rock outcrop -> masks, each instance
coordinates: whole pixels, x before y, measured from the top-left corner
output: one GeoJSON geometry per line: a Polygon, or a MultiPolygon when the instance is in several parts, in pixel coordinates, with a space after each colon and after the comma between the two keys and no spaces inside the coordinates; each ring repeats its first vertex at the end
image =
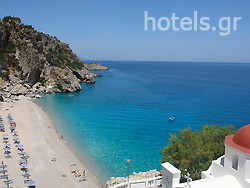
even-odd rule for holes
{"type": "Polygon", "coordinates": [[[85,63],[84,65],[86,69],[91,70],[108,70],[108,68],[104,66],[99,63],[85,63]]]}
{"type": "MultiPolygon", "coordinates": [[[[161,175],[160,172],[159,172],[155,169],[156,170],[151,170],[146,172],[142,172],[136,173],[135,172],[131,175],[129,176],[129,180],[132,181],[146,179],[156,177],[161,175]]],[[[106,187],[108,187],[116,185],[127,181],[128,179],[124,177],[113,177],[107,182],[106,183],[106,187]]]]}
{"type": "Polygon", "coordinates": [[[31,25],[24,25],[19,18],[8,16],[1,20],[0,21],[0,84],[0,95],[4,98],[16,98],[21,95],[33,97],[43,93],[73,92],[81,90],[80,82],[89,83],[95,83],[95,77],[100,75],[90,72],[90,70],[107,70],[108,68],[103,66],[99,63],[89,64],[80,61],[80,59],[73,53],[68,44],[62,42],[56,38],[35,30],[31,25]]]}

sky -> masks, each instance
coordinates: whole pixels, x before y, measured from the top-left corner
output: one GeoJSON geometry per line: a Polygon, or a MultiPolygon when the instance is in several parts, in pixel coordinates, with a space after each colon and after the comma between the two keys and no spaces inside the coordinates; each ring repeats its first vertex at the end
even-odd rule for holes
{"type": "MultiPolygon", "coordinates": [[[[8,15],[20,17],[25,24],[32,25],[37,30],[55,36],[62,41],[69,44],[78,57],[84,60],[147,61],[184,61],[188,62],[192,61],[205,62],[250,62],[250,0],[134,0],[62,0],[58,1],[52,0],[45,0],[41,1],[27,0],[23,1],[17,0],[1,1],[0,12],[1,18],[8,15]],[[231,23],[230,27],[231,31],[229,35],[225,36],[220,36],[218,27],[216,31],[182,31],[184,30],[175,31],[172,29],[172,21],[170,27],[167,31],[162,31],[157,23],[160,23],[163,28],[167,26],[167,21],[161,17],[170,19],[173,12],[180,18],[176,23],[178,26],[182,17],[189,17],[193,19],[195,10],[198,15],[198,20],[203,17],[209,17],[211,26],[218,26],[218,22],[221,17],[230,17],[231,23]],[[156,24],[156,31],[152,30],[153,22],[148,22],[148,31],[144,31],[145,23],[145,11],[147,11],[149,17],[154,17],[156,24]],[[241,17],[237,24],[237,31],[233,31],[233,17],[241,17]]],[[[229,22],[224,21],[221,26],[225,26],[229,22]]]]}

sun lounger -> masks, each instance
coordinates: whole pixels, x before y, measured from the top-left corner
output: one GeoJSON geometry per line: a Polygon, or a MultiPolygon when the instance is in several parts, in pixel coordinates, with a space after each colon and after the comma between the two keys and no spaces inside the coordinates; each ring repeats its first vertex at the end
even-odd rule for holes
{"type": "Polygon", "coordinates": [[[9,171],[5,170],[0,170],[0,173],[7,173],[9,171]]]}
{"type": "Polygon", "coordinates": [[[9,175],[0,175],[0,179],[6,179],[8,176],[9,175]]]}
{"type": "Polygon", "coordinates": [[[5,156],[6,155],[9,155],[11,152],[8,150],[4,151],[5,156]]]}
{"type": "Polygon", "coordinates": [[[10,184],[14,182],[11,180],[4,180],[5,185],[6,184],[10,184]]]}
{"type": "Polygon", "coordinates": [[[22,175],[23,177],[28,178],[30,177],[30,174],[28,173],[26,173],[22,175]]]}
{"type": "Polygon", "coordinates": [[[27,156],[21,156],[21,159],[26,159],[30,158],[30,157],[26,155],[27,156]]]}
{"type": "Polygon", "coordinates": [[[30,185],[36,184],[35,183],[35,182],[29,179],[30,180],[24,180],[24,183],[30,185]]]}
{"type": "Polygon", "coordinates": [[[4,156],[6,157],[4,158],[9,159],[13,157],[9,154],[8,154],[4,156]]]}

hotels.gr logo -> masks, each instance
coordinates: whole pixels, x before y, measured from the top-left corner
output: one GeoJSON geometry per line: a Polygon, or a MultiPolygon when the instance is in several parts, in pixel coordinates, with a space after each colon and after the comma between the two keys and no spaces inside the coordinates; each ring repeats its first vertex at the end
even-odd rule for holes
{"type": "Polygon", "coordinates": [[[212,20],[208,17],[198,17],[198,12],[194,10],[193,18],[189,17],[181,17],[183,18],[177,17],[175,13],[172,13],[172,15],[170,18],[166,17],[161,17],[157,20],[154,16],[149,16],[148,11],[144,11],[144,30],[147,31],[151,29],[153,30],[151,31],[156,31],[157,29],[161,31],[167,31],[171,29],[174,31],[208,31],[212,30],[213,31],[217,31],[218,28],[219,30],[219,35],[222,36],[227,36],[231,33],[232,29],[233,31],[237,31],[237,26],[238,22],[243,18],[240,17],[221,17],[218,21],[218,27],[214,26],[211,26],[210,21],[212,20]]]}

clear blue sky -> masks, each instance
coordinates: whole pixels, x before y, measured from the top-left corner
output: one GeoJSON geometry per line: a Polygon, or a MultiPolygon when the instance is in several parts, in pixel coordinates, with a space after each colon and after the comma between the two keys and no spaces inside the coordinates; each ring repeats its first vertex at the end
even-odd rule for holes
{"type": "Polygon", "coordinates": [[[38,30],[51,35],[56,36],[62,41],[69,44],[72,49],[80,58],[94,60],[142,60],[173,61],[194,61],[239,62],[250,62],[250,0],[147,0],[62,0],[58,1],[48,0],[39,1],[33,0],[13,0],[11,1],[2,1],[0,8],[0,16],[1,18],[7,15],[17,16],[21,18],[23,23],[32,25],[38,30]],[[238,32],[231,32],[230,36],[221,37],[218,32],[186,31],[144,31],[144,13],[145,9],[149,12],[149,16],[153,16],[157,18],[164,16],[171,17],[172,12],[181,17],[188,16],[192,17],[195,10],[198,10],[198,16],[206,16],[210,17],[212,25],[217,23],[219,18],[225,16],[231,16],[242,17],[242,19],[238,24],[238,32]]]}

